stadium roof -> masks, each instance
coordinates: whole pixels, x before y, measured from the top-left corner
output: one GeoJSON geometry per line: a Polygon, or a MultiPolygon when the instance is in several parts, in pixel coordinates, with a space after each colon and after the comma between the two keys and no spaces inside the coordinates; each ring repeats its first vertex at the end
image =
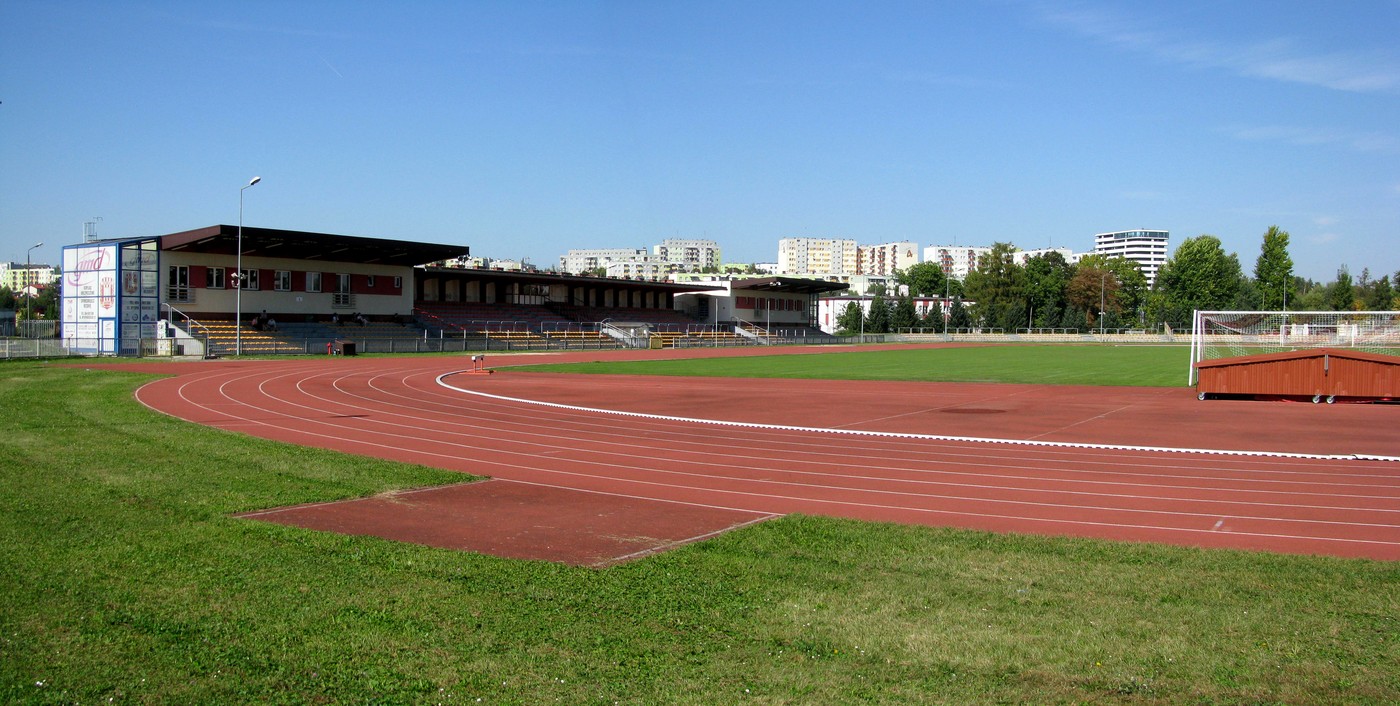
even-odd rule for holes
{"type": "Polygon", "coordinates": [[[438,274],[468,276],[474,279],[494,279],[515,282],[545,284],[591,285],[602,287],[628,287],[670,291],[676,293],[685,293],[714,290],[721,288],[712,284],[691,284],[628,278],[586,276],[547,272],[531,272],[516,270],[507,270],[468,268],[428,267],[426,271],[438,274]]]}
{"type": "Polygon", "coordinates": [[[731,285],[733,290],[750,290],[807,294],[817,294],[848,289],[849,285],[842,283],[822,280],[782,277],[768,277],[764,278],[733,281],[731,285]]]}
{"type": "MultiPolygon", "coordinates": [[[[242,255],[249,256],[404,266],[411,266],[469,255],[469,247],[310,232],[248,227],[242,227],[242,255]]],[[[161,249],[165,251],[236,255],[238,250],[238,226],[216,225],[209,227],[160,236],[161,249]]]]}

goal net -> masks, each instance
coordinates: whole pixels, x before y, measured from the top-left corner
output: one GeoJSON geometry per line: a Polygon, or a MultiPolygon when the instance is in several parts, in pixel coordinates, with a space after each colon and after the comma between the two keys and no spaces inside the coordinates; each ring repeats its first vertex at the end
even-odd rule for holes
{"type": "Polygon", "coordinates": [[[1344,348],[1400,357],[1400,311],[1196,311],[1194,315],[1191,351],[1191,364],[1188,384],[1195,384],[1196,363],[1213,359],[1283,352],[1314,348],[1344,348]]]}

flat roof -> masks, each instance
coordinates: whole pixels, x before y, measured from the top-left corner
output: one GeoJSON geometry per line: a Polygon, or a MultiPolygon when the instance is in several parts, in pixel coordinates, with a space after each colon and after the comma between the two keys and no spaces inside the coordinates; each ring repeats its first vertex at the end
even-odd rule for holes
{"type": "Polygon", "coordinates": [[[849,285],[842,283],[822,280],[773,276],[755,279],[735,280],[731,283],[731,289],[736,290],[740,289],[749,290],[809,294],[817,294],[848,289],[849,285]]]}
{"type": "Polygon", "coordinates": [[[517,270],[504,270],[477,268],[429,267],[423,270],[432,274],[466,276],[481,279],[489,279],[538,284],[556,284],[585,285],[603,287],[628,287],[663,290],[679,293],[706,291],[723,288],[714,285],[678,283],[640,279],[616,278],[574,275],[546,272],[529,272],[517,270]]]}
{"type": "MultiPolygon", "coordinates": [[[[404,266],[411,266],[469,255],[469,247],[387,239],[243,226],[242,231],[242,255],[249,256],[404,266]]],[[[221,224],[157,237],[163,251],[237,256],[239,227],[221,224]]]]}

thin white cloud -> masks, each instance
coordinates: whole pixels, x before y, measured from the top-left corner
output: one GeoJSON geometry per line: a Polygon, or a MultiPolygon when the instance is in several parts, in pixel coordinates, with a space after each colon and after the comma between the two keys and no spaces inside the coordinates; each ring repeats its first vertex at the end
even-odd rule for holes
{"type": "Polygon", "coordinates": [[[1382,133],[1305,128],[1301,127],[1272,125],[1268,126],[1234,126],[1223,130],[1239,140],[1281,142],[1297,146],[1342,146],[1357,152],[1367,153],[1400,154],[1400,138],[1382,133]]]}
{"type": "Polygon", "coordinates": [[[1144,27],[1142,22],[1105,9],[1088,6],[1080,6],[1070,9],[1044,7],[1040,13],[1046,21],[1084,36],[1127,50],[1148,54],[1165,61],[1203,69],[1222,69],[1240,76],[1317,86],[1336,90],[1365,93],[1400,93],[1400,57],[1380,52],[1318,52],[1302,47],[1293,39],[1279,38],[1258,41],[1193,39],[1174,32],[1144,27]]]}

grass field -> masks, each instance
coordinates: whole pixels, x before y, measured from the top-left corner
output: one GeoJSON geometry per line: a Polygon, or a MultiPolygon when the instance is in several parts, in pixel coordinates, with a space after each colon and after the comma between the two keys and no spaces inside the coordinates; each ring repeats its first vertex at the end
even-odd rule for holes
{"type": "MultiPolygon", "coordinates": [[[[609,361],[511,368],[515,370],[544,370],[560,372],[769,378],[768,377],[877,380],[905,380],[935,382],[983,382],[1080,385],[1185,386],[1189,352],[1184,346],[1000,346],[929,348],[909,348],[875,351],[845,351],[798,356],[784,355],[633,362],[609,361]]],[[[494,359],[492,364],[501,365],[501,359],[494,359]]]]}
{"type": "Polygon", "coordinates": [[[151,412],[131,398],[144,376],[20,362],[0,365],[0,393],[12,404],[0,427],[4,459],[0,508],[0,700],[7,703],[423,703],[603,704],[822,703],[1397,703],[1400,694],[1400,564],[989,534],[804,517],[787,517],[626,565],[597,570],[511,560],[232,519],[230,513],[461,480],[457,474],[290,446],[191,425],[151,412]]]}

